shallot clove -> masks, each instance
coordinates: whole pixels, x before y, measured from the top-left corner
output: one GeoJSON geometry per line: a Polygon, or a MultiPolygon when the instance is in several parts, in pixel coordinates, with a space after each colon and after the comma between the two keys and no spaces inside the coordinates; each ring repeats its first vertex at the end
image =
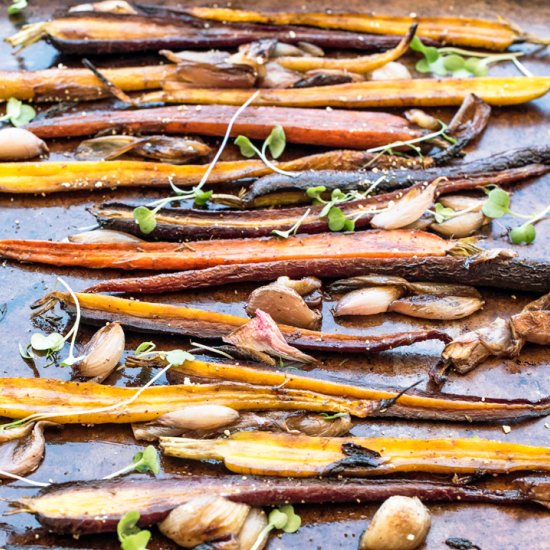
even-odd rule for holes
{"type": "Polygon", "coordinates": [[[0,161],[13,161],[30,159],[48,153],[48,148],[44,141],[31,132],[22,128],[5,128],[0,131],[0,161]]]}
{"type": "Polygon", "coordinates": [[[85,347],[82,354],[83,358],[76,362],[74,365],[80,375],[87,378],[92,378],[96,382],[101,382],[108,377],[121,360],[125,347],[125,337],[124,332],[120,324],[115,322],[108,324],[95,333],[85,347]]]}
{"type": "Polygon", "coordinates": [[[431,526],[431,517],[428,510],[417,497],[393,496],[385,501],[376,512],[370,524],[363,534],[360,541],[360,550],[412,550],[418,548],[425,540],[431,526]]]}
{"type": "Polygon", "coordinates": [[[438,184],[436,180],[425,187],[415,186],[407,193],[386,210],[375,215],[371,220],[372,227],[389,230],[402,228],[414,222],[420,218],[433,203],[438,184]]]}
{"type": "Polygon", "coordinates": [[[143,240],[136,236],[126,233],[114,230],[102,229],[95,229],[97,230],[86,231],[81,233],[70,235],[67,238],[68,242],[93,244],[98,243],[133,243],[144,242],[143,240]]]}
{"type": "Polygon", "coordinates": [[[276,363],[271,356],[303,363],[309,363],[317,361],[314,358],[289,345],[284,338],[277,325],[270,315],[259,309],[257,309],[255,318],[223,338],[224,342],[228,343],[253,355],[259,360],[270,365],[275,365],[276,363]]]}
{"type": "Polygon", "coordinates": [[[355,290],[343,296],[337,303],[332,314],[336,317],[347,315],[372,315],[386,312],[392,303],[403,295],[404,291],[400,286],[377,286],[355,290]]]}
{"type": "Polygon", "coordinates": [[[486,223],[487,219],[482,212],[469,212],[458,215],[440,223],[434,223],[430,224],[430,228],[442,235],[452,238],[461,238],[468,237],[474,234],[486,223]]]}
{"type": "Polygon", "coordinates": [[[369,79],[374,81],[397,80],[407,80],[413,78],[406,66],[401,63],[393,61],[388,63],[382,67],[376,69],[369,74],[369,79]]]}
{"type": "Polygon", "coordinates": [[[393,301],[389,306],[389,311],[399,313],[413,317],[434,320],[454,320],[463,318],[472,314],[483,306],[484,302],[478,298],[463,296],[438,296],[426,294],[410,296],[393,301]]]}
{"type": "MultiPolygon", "coordinates": [[[[0,441],[0,470],[9,474],[21,476],[26,476],[35,470],[39,465],[44,457],[45,449],[45,443],[44,430],[49,427],[54,427],[59,428],[63,426],[47,421],[40,421],[35,424],[28,424],[22,429],[16,428],[14,432],[19,436],[15,438],[4,436],[0,441]]],[[[3,477],[0,471],[0,478],[3,477]]]]}
{"type": "Polygon", "coordinates": [[[159,530],[166,536],[184,548],[193,548],[205,542],[223,538],[238,537],[251,509],[248,505],[232,502],[220,496],[203,495],[192,499],[186,503],[175,508],[168,515],[159,525],[159,530]]]}

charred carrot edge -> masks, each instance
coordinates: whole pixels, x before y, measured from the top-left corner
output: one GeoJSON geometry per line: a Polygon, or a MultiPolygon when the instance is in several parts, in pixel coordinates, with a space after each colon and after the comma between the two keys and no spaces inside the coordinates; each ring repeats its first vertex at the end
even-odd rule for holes
{"type": "Polygon", "coordinates": [[[450,17],[400,17],[369,14],[345,13],[290,13],[281,12],[268,14],[254,11],[232,9],[201,7],[195,7],[187,10],[189,14],[200,18],[231,22],[302,25],[377,34],[404,34],[413,23],[419,23],[418,35],[436,40],[444,43],[498,50],[504,50],[514,42],[523,38],[522,33],[509,23],[470,18],[450,17]]]}
{"type": "MultiPolygon", "coordinates": [[[[550,399],[536,403],[525,401],[506,401],[488,398],[477,398],[449,395],[437,397],[407,392],[399,397],[396,403],[384,409],[383,404],[372,412],[373,416],[392,416],[408,418],[428,418],[444,420],[492,421],[511,420],[518,420],[524,417],[550,414],[550,399]]],[[[186,361],[182,366],[176,366],[171,369],[169,376],[175,376],[177,380],[181,375],[266,386],[281,386],[291,389],[307,390],[328,395],[341,396],[365,400],[381,401],[394,399],[399,395],[397,391],[376,389],[348,384],[333,380],[318,379],[291,372],[235,363],[207,362],[209,361],[186,361]]],[[[128,366],[135,364],[142,365],[142,361],[130,357],[127,361],[128,366]]],[[[155,364],[163,365],[167,362],[155,359],[155,364]]]]}
{"type": "MultiPolygon", "coordinates": [[[[521,104],[545,95],[550,90],[550,77],[476,77],[467,79],[451,78],[441,80],[433,79],[418,79],[383,81],[371,81],[319,87],[288,89],[262,89],[252,104],[257,105],[291,107],[321,107],[358,108],[415,106],[419,107],[458,106],[469,93],[474,93],[490,105],[500,106],[521,104]]],[[[142,96],[140,101],[144,103],[152,102],[241,105],[249,97],[250,91],[237,89],[212,89],[190,88],[171,92],[155,92],[142,96]]]]}
{"type": "Polygon", "coordinates": [[[128,509],[140,512],[140,525],[153,525],[163,520],[171,510],[199,495],[218,495],[253,506],[262,506],[295,503],[360,503],[382,501],[393,495],[417,497],[426,502],[489,502],[498,505],[536,503],[548,506],[548,478],[535,475],[501,480],[496,488],[486,483],[458,484],[443,480],[418,478],[410,479],[379,478],[375,479],[347,479],[345,483],[335,478],[315,479],[245,478],[232,475],[215,477],[202,475],[167,478],[142,477],[67,483],[54,485],[40,492],[37,496],[23,497],[16,503],[20,511],[35,514],[40,522],[56,533],[77,534],[115,532],[118,522],[128,509]]]}
{"type": "MultiPolygon", "coordinates": [[[[217,312],[179,306],[130,300],[111,296],[77,293],[83,320],[92,322],[117,320],[125,326],[140,331],[150,331],[163,333],[189,335],[198,338],[221,338],[250,321],[250,319],[217,312]]],[[[335,334],[297,328],[280,324],[279,328],[286,340],[298,348],[326,351],[347,352],[376,352],[435,338],[447,342],[451,340],[445,333],[435,330],[414,331],[371,336],[363,334],[335,334]]],[[[55,292],[45,297],[42,302],[52,305],[58,300],[71,309],[75,305],[69,293],[55,292]]]]}
{"type": "Polygon", "coordinates": [[[223,264],[249,263],[324,258],[342,259],[349,258],[389,258],[431,256],[444,256],[454,248],[456,244],[431,233],[421,231],[393,230],[383,231],[372,230],[352,233],[325,233],[295,236],[284,239],[276,237],[206,241],[187,243],[120,243],[110,244],[74,243],[22,240],[0,240],[0,256],[24,262],[42,263],[60,266],[78,266],[96,269],[110,268],[123,269],[170,270],[201,269],[223,264]]]}
{"type": "Polygon", "coordinates": [[[285,56],[277,58],[277,63],[287,69],[302,72],[321,69],[328,70],[343,70],[358,73],[367,73],[394,61],[406,53],[417,29],[417,25],[413,24],[399,44],[394,48],[386,51],[386,52],[353,58],[312,57],[285,56]]]}
{"type": "Polygon", "coordinates": [[[53,421],[61,423],[85,423],[89,424],[142,422],[153,420],[164,414],[187,406],[205,403],[223,405],[239,410],[298,410],[344,412],[363,417],[372,410],[372,402],[343,397],[329,396],[306,391],[254,386],[243,384],[215,384],[156,386],[145,388],[133,402],[127,403],[141,388],[107,386],[90,382],[70,382],[51,379],[0,378],[0,416],[17,419],[45,416],[53,421]]]}
{"type": "Polygon", "coordinates": [[[468,439],[438,439],[424,440],[389,438],[331,438],[257,432],[238,432],[225,439],[205,440],[171,437],[160,437],[160,447],[166,455],[195,460],[213,459],[222,460],[227,469],[238,474],[308,477],[326,474],[351,472],[355,475],[368,476],[402,472],[450,474],[483,471],[487,473],[503,473],[536,470],[550,471],[550,448],[532,446],[474,438],[468,439]],[[362,456],[365,460],[357,466],[357,458],[362,456]]]}
{"type": "MultiPolygon", "coordinates": [[[[76,99],[87,100],[100,98],[110,95],[105,87],[97,77],[90,71],[86,69],[61,69],[54,68],[38,71],[0,71],[0,101],[14,97],[21,100],[48,101],[68,101],[76,99]]],[[[126,92],[141,91],[151,89],[160,89],[163,81],[168,79],[175,78],[176,69],[175,65],[153,65],[141,67],[128,67],[108,69],[101,69],[101,73],[116,86],[126,92]]]]}
{"type": "MultiPolygon", "coordinates": [[[[209,165],[174,165],[157,162],[114,160],[113,161],[45,162],[18,162],[0,164],[0,193],[15,193],[19,194],[34,193],[49,193],[123,187],[168,187],[171,182],[179,186],[186,187],[198,184],[209,165]]],[[[344,170],[357,168],[366,162],[370,155],[359,151],[332,151],[276,164],[283,170],[296,171],[327,168],[337,166],[344,170]]],[[[215,184],[246,178],[259,177],[270,174],[272,170],[259,160],[218,162],[210,173],[208,183],[215,184]]]]}

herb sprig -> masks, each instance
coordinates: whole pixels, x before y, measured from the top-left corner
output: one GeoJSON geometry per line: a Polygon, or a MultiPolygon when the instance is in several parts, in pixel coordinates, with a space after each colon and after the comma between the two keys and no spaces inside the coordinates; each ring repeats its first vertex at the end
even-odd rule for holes
{"type": "Polygon", "coordinates": [[[437,48],[424,45],[419,37],[415,36],[409,45],[412,50],[422,54],[423,58],[416,63],[415,69],[421,73],[432,73],[438,76],[452,76],[458,78],[475,76],[480,77],[488,75],[489,64],[505,61],[512,61],[521,72],[527,76],[533,76],[517,59],[524,54],[516,53],[495,54],[465,50],[460,48],[448,47],[437,48]]]}
{"type": "Polygon", "coordinates": [[[286,146],[286,137],[284,129],[281,125],[277,125],[273,129],[270,134],[265,140],[260,151],[247,136],[239,135],[234,142],[240,149],[241,154],[247,158],[251,158],[257,155],[264,163],[264,164],[275,172],[292,177],[296,175],[295,173],[283,170],[274,165],[266,156],[267,148],[269,150],[273,159],[278,159],[284,151],[286,146]]]}
{"type": "Polygon", "coordinates": [[[193,199],[196,205],[204,205],[212,195],[213,191],[204,191],[203,188],[216,164],[221,156],[229,140],[232,129],[236,120],[240,115],[254,100],[259,95],[259,90],[252,94],[249,98],[234,114],[229,122],[224,136],[217,152],[205,171],[199,183],[190,190],[181,189],[170,180],[170,186],[176,194],[150,203],[145,206],[141,206],[134,209],[133,216],[142,233],[149,234],[155,229],[157,224],[156,215],[158,211],[172,202],[193,199]]]}
{"type": "Polygon", "coordinates": [[[117,535],[120,542],[122,550],[146,550],[147,546],[151,537],[151,532],[147,530],[141,530],[137,525],[140,518],[140,513],[137,511],[129,511],[120,519],[117,525],[117,535]]]}
{"type": "MultiPolygon", "coordinates": [[[[527,220],[522,225],[512,228],[508,231],[508,235],[512,244],[530,244],[536,239],[536,230],[534,224],[546,217],[550,211],[550,204],[538,213],[527,215],[515,212],[510,209],[511,201],[510,193],[495,185],[484,187],[487,197],[482,207],[482,212],[487,218],[498,219],[506,215],[510,215],[516,218],[527,220]]],[[[469,212],[477,208],[477,206],[459,211],[446,207],[440,203],[435,203],[433,212],[436,223],[442,223],[448,220],[469,212]]]]}
{"type": "Polygon", "coordinates": [[[264,529],[260,533],[251,550],[257,550],[262,547],[265,539],[270,532],[275,529],[279,529],[286,533],[295,533],[301,526],[301,520],[300,516],[296,514],[292,505],[288,504],[275,509],[271,511],[268,517],[268,523],[264,529]]]}
{"type": "Polygon", "coordinates": [[[19,351],[22,358],[26,360],[34,360],[35,356],[33,351],[45,354],[48,361],[47,367],[56,362],[57,355],[64,347],[68,339],[71,338],[69,352],[68,356],[59,364],[62,366],[71,366],[78,361],[84,358],[84,356],[75,357],[74,353],[77,334],[80,326],[81,314],[79,300],[69,285],[60,277],[56,278],[68,291],[75,305],[76,314],[75,321],[72,327],[65,336],[55,332],[45,335],[41,333],[35,333],[31,336],[30,343],[25,348],[19,343],[19,351]]]}
{"type": "Polygon", "coordinates": [[[0,118],[0,122],[10,122],[13,126],[18,127],[24,126],[32,120],[36,115],[35,109],[31,106],[11,96],[6,103],[6,114],[0,118]]]}
{"type": "Polygon", "coordinates": [[[158,453],[154,446],[149,445],[142,451],[136,453],[132,459],[132,463],[119,470],[116,471],[104,477],[103,479],[109,479],[135,471],[142,473],[150,472],[156,475],[160,472],[160,465],[158,453]]]}

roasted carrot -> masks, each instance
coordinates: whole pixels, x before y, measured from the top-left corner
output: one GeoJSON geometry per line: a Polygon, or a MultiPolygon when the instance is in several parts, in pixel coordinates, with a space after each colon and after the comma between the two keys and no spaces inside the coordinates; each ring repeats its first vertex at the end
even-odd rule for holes
{"type": "Polygon", "coordinates": [[[135,400],[129,401],[140,391],[140,387],[116,387],[87,382],[83,383],[62,381],[52,379],[0,378],[0,416],[16,419],[47,418],[60,423],[85,423],[89,424],[142,422],[155,419],[164,414],[187,406],[208,403],[228,406],[237,410],[298,410],[346,412],[364,417],[372,410],[372,402],[339,397],[334,397],[308,392],[278,388],[251,386],[243,384],[214,384],[159,386],[145,388],[135,400]]]}
{"type": "MultiPolygon", "coordinates": [[[[139,331],[186,335],[198,338],[222,338],[248,323],[250,319],[228,314],[194,308],[157,303],[145,302],[96,294],[76,293],[83,319],[91,322],[116,320],[126,327],[139,331]]],[[[411,344],[415,342],[435,339],[447,342],[451,339],[443,332],[436,330],[424,330],[376,335],[354,334],[336,334],[298,328],[280,324],[278,327],[287,342],[298,348],[325,351],[348,352],[377,352],[411,344]]],[[[69,293],[55,292],[44,297],[36,305],[44,305],[44,310],[52,307],[59,301],[71,311],[74,307],[74,302],[69,293]]]]}
{"type": "Polygon", "coordinates": [[[398,258],[428,256],[444,256],[454,248],[456,243],[423,231],[392,230],[388,231],[369,231],[350,233],[325,233],[290,237],[286,239],[276,237],[193,242],[189,243],[141,243],[91,244],[18,240],[0,240],[0,256],[24,262],[42,263],[60,266],[78,266],[97,269],[105,268],[163,270],[201,269],[224,264],[248,263],[252,264],[261,262],[324,258],[340,259],[353,258],[398,258]]]}
{"type": "Polygon", "coordinates": [[[273,39],[292,44],[307,42],[323,47],[341,49],[352,49],[368,51],[382,51],[396,46],[400,40],[399,36],[369,34],[295,26],[218,23],[212,22],[207,25],[180,12],[176,13],[162,6],[148,7],[144,14],[136,5],[137,15],[92,12],[68,14],[49,21],[26,25],[6,41],[15,47],[25,47],[41,39],[46,39],[62,52],[70,54],[105,54],[150,51],[157,52],[162,49],[205,48],[229,48],[264,39],[273,39]]]}
{"type": "MultiPolygon", "coordinates": [[[[315,109],[297,109],[248,107],[235,122],[231,136],[242,134],[252,139],[265,139],[276,125],[284,126],[287,142],[361,149],[383,145],[399,140],[405,140],[421,136],[421,131],[412,127],[403,117],[385,113],[372,112],[336,111],[321,113],[315,109]]],[[[219,136],[223,136],[231,119],[236,111],[235,107],[220,105],[198,107],[186,106],[120,111],[97,111],[51,118],[32,122],[26,128],[42,138],[74,137],[95,134],[100,131],[112,128],[129,133],[186,133],[219,136]]],[[[245,102],[253,93],[245,90],[245,102]]]]}
{"type": "MultiPolygon", "coordinates": [[[[330,86],[290,89],[262,89],[252,104],[257,105],[291,107],[321,107],[356,108],[416,106],[421,107],[450,106],[459,105],[469,93],[474,93],[490,105],[512,105],[524,103],[545,95],[550,90],[550,77],[477,77],[473,78],[419,79],[360,82],[330,86]]],[[[191,87],[174,91],[152,92],[141,97],[142,103],[153,102],[240,105],[248,99],[251,91],[238,89],[207,89],[191,87]]]]}
{"type": "MultiPolygon", "coordinates": [[[[87,69],[52,68],[39,71],[0,71],[0,101],[14,97],[21,100],[50,101],[91,100],[110,95],[105,87],[95,75],[87,69]]],[[[154,65],[150,66],[101,69],[101,73],[115,85],[124,91],[129,92],[161,88],[161,83],[167,79],[175,78],[176,69],[175,65],[154,65]]]]}
{"type": "Polygon", "coordinates": [[[538,39],[524,33],[512,24],[502,21],[492,21],[472,18],[450,17],[416,17],[406,16],[402,17],[378,15],[370,13],[314,12],[283,12],[267,13],[233,9],[202,7],[194,7],[185,11],[193,16],[213,20],[229,22],[256,23],[284,25],[303,25],[331,29],[336,29],[377,34],[405,34],[412,23],[419,23],[418,35],[449,44],[499,50],[504,50],[517,41],[538,41],[538,39]]]}
{"type": "Polygon", "coordinates": [[[339,473],[350,475],[369,476],[403,472],[414,473],[426,472],[444,474],[484,472],[489,474],[539,470],[550,471],[550,448],[524,445],[476,438],[464,439],[404,439],[379,437],[367,438],[330,438],[262,432],[238,432],[225,439],[202,440],[172,437],[160,437],[160,445],[166,455],[195,460],[214,459],[221,460],[230,471],[240,474],[309,477],[339,473]]]}
{"type": "MultiPolygon", "coordinates": [[[[59,192],[125,187],[169,187],[170,182],[182,187],[198,185],[209,165],[174,165],[165,163],[123,160],[112,161],[44,162],[36,163],[32,162],[4,163],[0,172],[0,193],[42,193],[47,194],[59,192]]],[[[280,168],[290,171],[301,171],[339,166],[343,170],[357,169],[374,156],[360,151],[333,151],[300,158],[292,161],[277,163],[280,168]]],[[[258,177],[270,174],[272,170],[259,160],[217,162],[209,175],[208,184],[215,184],[247,178],[258,177]]]]}
{"type": "Polygon", "coordinates": [[[310,56],[289,56],[279,57],[275,60],[278,64],[290,70],[305,72],[312,70],[343,70],[358,73],[367,73],[385,65],[390,62],[394,61],[407,52],[410,43],[416,32],[417,25],[413,24],[408,31],[400,43],[394,48],[385,52],[371,55],[352,58],[318,57],[310,56]]]}
{"type": "MultiPolygon", "coordinates": [[[[256,365],[226,362],[225,363],[194,360],[172,368],[168,375],[170,380],[178,381],[186,376],[230,382],[244,382],[250,384],[266,386],[283,386],[289,389],[307,390],[325,394],[379,402],[379,408],[373,408],[371,416],[375,416],[445,420],[491,422],[508,420],[513,421],[534,416],[544,416],[550,414],[550,398],[537,403],[521,400],[506,400],[458,396],[449,394],[435,396],[410,391],[400,396],[396,390],[384,390],[354,385],[335,380],[314,378],[298,371],[278,370],[256,365]],[[391,407],[387,404],[395,400],[391,407]]],[[[130,356],[127,361],[127,366],[166,366],[166,360],[160,356],[148,360],[130,356]]]]}

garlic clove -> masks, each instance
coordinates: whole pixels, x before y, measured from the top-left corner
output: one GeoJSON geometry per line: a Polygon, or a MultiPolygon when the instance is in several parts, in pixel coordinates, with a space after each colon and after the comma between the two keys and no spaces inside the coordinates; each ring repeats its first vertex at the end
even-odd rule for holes
{"type": "Polygon", "coordinates": [[[483,306],[484,301],[474,297],[462,296],[440,296],[425,294],[400,298],[389,305],[389,311],[418,318],[436,320],[454,320],[463,318],[472,314],[483,306]]]}
{"type": "Polygon", "coordinates": [[[232,424],[238,420],[239,416],[239,412],[229,407],[218,405],[198,405],[183,408],[160,416],[154,423],[163,426],[185,430],[209,430],[232,424]]]}
{"type": "Polygon", "coordinates": [[[412,223],[421,218],[426,211],[433,203],[438,184],[437,180],[427,186],[423,187],[418,186],[414,187],[385,211],[377,214],[371,219],[371,227],[389,230],[402,228],[412,223]]]}
{"type": "Polygon", "coordinates": [[[119,14],[126,14],[137,15],[138,13],[131,4],[123,0],[104,0],[103,2],[80,4],[69,8],[69,13],[90,11],[97,12],[119,14]]]}
{"type": "Polygon", "coordinates": [[[252,508],[249,513],[244,523],[238,536],[238,546],[239,550],[251,550],[253,547],[256,550],[262,550],[265,546],[268,540],[268,536],[264,536],[257,546],[256,544],[260,536],[268,523],[267,517],[264,511],[259,508],[252,508]]]}
{"type": "Polygon", "coordinates": [[[406,66],[398,62],[390,62],[385,65],[371,72],[369,76],[371,80],[379,81],[390,80],[398,80],[411,79],[412,77],[409,71],[406,66]]]}
{"type": "Polygon", "coordinates": [[[11,161],[24,160],[34,158],[42,154],[48,153],[48,148],[44,142],[31,132],[22,128],[5,128],[0,131],[0,161],[11,161]]]}
{"type": "Polygon", "coordinates": [[[294,432],[298,432],[315,437],[339,437],[348,434],[352,426],[351,416],[348,414],[334,418],[326,418],[318,414],[305,413],[301,414],[288,415],[285,424],[286,428],[290,433],[294,432]]]}
{"type": "Polygon", "coordinates": [[[448,237],[457,238],[462,238],[470,236],[476,233],[483,225],[487,220],[482,212],[469,212],[449,219],[441,223],[431,223],[430,228],[440,234],[448,237]]]}
{"type": "Polygon", "coordinates": [[[359,289],[351,292],[342,297],[337,303],[333,313],[335,317],[347,315],[372,315],[386,312],[392,303],[403,295],[403,289],[396,286],[379,286],[359,289]]]}
{"type": "Polygon", "coordinates": [[[83,358],[74,365],[80,375],[89,378],[94,378],[94,381],[101,382],[108,377],[118,364],[124,352],[125,346],[125,337],[124,332],[120,324],[115,322],[108,324],[95,333],[82,352],[83,358]]]}
{"type": "Polygon", "coordinates": [[[422,128],[427,129],[433,131],[437,131],[441,129],[441,124],[439,120],[420,109],[414,108],[415,109],[410,109],[404,112],[405,117],[408,121],[413,123],[422,128]]]}
{"type": "Polygon", "coordinates": [[[386,500],[376,512],[370,524],[363,534],[360,541],[360,550],[412,550],[419,547],[425,540],[431,525],[431,518],[428,510],[417,497],[392,496],[386,500]]]}
{"type": "Polygon", "coordinates": [[[168,516],[158,525],[160,531],[166,536],[184,548],[192,548],[208,541],[234,536],[239,534],[250,512],[250,507],[244,504],[232,502],[222,497],[206,495],[194,498],[172,510],[168,516]]]}
{"type": "Polygon", "coordinates": [[[444,207],[452,209],[456,211],[469,210],[473,212],[477,212],[481,211],[487,199],[473,197],[465,195],[443,195],[438,200],[444,207]]]}
{"type": "Polygon", "coordinates": [[[68,236],[67,240],[70,242],[77,243],[93,244],[98,243],[133,243],[144,242],[143,239],[127,233],[113,230],[101,229],[88,231],[68,236]]]}

